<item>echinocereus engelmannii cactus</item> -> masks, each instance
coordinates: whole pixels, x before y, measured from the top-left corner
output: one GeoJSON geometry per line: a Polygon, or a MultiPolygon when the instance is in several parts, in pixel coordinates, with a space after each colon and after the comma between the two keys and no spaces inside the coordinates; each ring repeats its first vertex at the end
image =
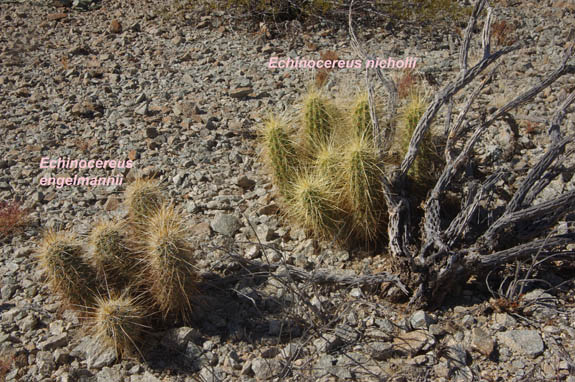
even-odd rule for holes
{"type": "Polygon", "coordinates": [[[135,258],[129,247],[127,239],[127,223],[120,220],[101,220],[96,223],[91,231],[88,239],[90,259],[97,273],[98,277],[105,285],[114,289],[119,289],[128,284],[133,276],[136,263],[135,258]]]}
{"type": "Polygon", "coordinates": [[[186,321],[192,318],[194,312],[192,297],[197,294],[197,287],[198,277],[194,268],[192,255],[193,249],[188,237],[189,229],[186,218],[182,212],[174,206],[169,204],[164,204],[150,217],[146,225],[143,247],[142,260],[145,283],[152,298],[163,316],[174,315],[186,321]]]}
{"type": "Polygon", "coordinates": [[[97,297],[94,309],[90,317],[91,330],[97,340],[103,344],[112,347],[115,351],[118,357],[129,355],[139,352],[139,347],[142,341],[147,328],[146,321],[147,314],[145,308],[133,297],[128,294],[121,294],[123,295],[108,297],[97,297]]]}
{"type": "Polygon", "coordinates": [[[51,289],[60,295],[73,307],[82,309],[92,304],[94,296],[96,292],[96,277],[95,272],[86,261],[84,256],[84,247],[76,234],[69,231],[61,231],[49,230],[44,235],[37,254],[39,265],[46,275],[51,289]]]}
{"type": "Polygon", "coordinates": [[[124,203],[128,210],[131,221],[137,224],[142,223],[145,219],[154,214],[157,209],[164,203],[165,199],[159,181],[154,179],[138,178],[129,184],[124,193],[124,203]]]}

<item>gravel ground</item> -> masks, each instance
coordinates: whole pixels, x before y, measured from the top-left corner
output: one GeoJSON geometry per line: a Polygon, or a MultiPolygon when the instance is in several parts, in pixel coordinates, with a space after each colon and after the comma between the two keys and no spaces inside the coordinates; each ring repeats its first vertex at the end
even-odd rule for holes
{"type": "MultiPolygon", "coordinates": [[[[379,288],[321,286],[290,280],[281,264],[343,272],[374,273],[388,268],[386,254],[343,249],[313,239],[280,218],[272,184],[258,161],[257,128],[268,111],[282,110],[297,100],[314,76],[311,70],[268,69],[269,56],[319,58],[319,51],[334,50],[343,58],[354,58],[346,33],[316,26],[311,30],[294,22],[287,24],[292,37],[268,39],[262,32],[250,32],[224,12],[186,12],[172,3],[144,1],[102,1],[99,8],[84,11],[42,2],[0,2],[0,133],[0,200],[20,199],[31,212],[32,223],[21,233],[4,241],[0,254],[1,301],[0,348],[7,381],[261,381],[265,380],[366,381],[478,381],[553,380],[575,382],[575,308],[569,282],[549,292],[533,287],[522,301],[532,302],[519,313],[507,308],[485,288],[485,280],[469,280],[437,310],[410,312],[405,305],[388,303],[379,288]],[[126,184],[137,175],[157,175],[173,201],[184,207],[192,219],[196,265],[205,276],[205,307],[190,327],[175,323],[152,334],[142,349],[144,359],[118,359],[112,350],[103,348],[84,332],[78,317],[50,292],[35,264],[33,255],[44,228],[59,227],[87,233],[94,218],[122,214],[119,197],[126,184]],[[41,158],[133,160],[133,169],[41,169],[41,158]],[[123,176],[123,184],[104,187],[41,186],[42,177],[73,176],[123,176]],[[239,266],[230,254],[271,265],[270,272],[260,273],[239,266]],[[278,250],[263,250],[258,241],[278,250]]],[[[503,37],[523,42],[523,47],[506,58],[495,81],[477,103],[481,108],[495,107],[557,66],[567,42],[574,40],[575,7],[572,1],[498,1],[495,16],[514,26],[503,37]]],[[[505,167],[524,175],[547,144],[543,120],[575,85],[575,77],[565,77],[520,110],[521,130],[517,138],[503,123],[494,127],[477,150],[481,165],[505,167]]],[[[367,49],[377,55],[417,56],[419,71],[427,74],[430,89],[457,73],[458,34],[408,28],[391,33],[383,28],[360,32],[367,49]]],[[[329,85],[334,92],[343,91],[362,77],[360,71],[345,68],[332,74],[329,85]]],[[[567,175],[555,179],[541,195],[541,200],[575,189],[575,180],[567,175]]],[[[574,275],[551,267],[543,277],[556,286],[574,275]]],[[[566,132],[575,133],[573,108],[563,124],[566,132]]],[[[510,178],[501,189],[512,190],[518,179],[510,178]]]]}

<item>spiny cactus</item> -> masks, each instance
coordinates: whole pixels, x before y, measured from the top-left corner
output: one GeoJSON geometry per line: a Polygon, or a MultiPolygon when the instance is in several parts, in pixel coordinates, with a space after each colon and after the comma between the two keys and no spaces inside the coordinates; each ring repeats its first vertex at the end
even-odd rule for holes
{"type": "Polygon", "coordinates": [[[319,172],[329,177],[337,177],[338,167],[341,155],[341,148],[334,143],[326,143],[318,146],[313,165],[315,167],[315,171],[319,172]]]}
{"type": "Polygon", "coordinates": [[[369,107],[368,96],[366,93],[360,93],[356,98],[353,105],[352,116],[352,125],[354,133],[358,135],[366,135],[369,139],[373,139],[373,131],[371,123],[371,119],[369,107]]]}
{"type": "Polygon", "coordinates": [[[132,222],[139,224],[145,221],[145,219],[150,217],[162,204],[165,200],[159,181],[152,179],[139,178],[133,181],[126,189],[124,195],[124,203],[128,210],[132,222]]]}
{"type": "Polygon", "coordinates": [[[330,238],[337,234],[342,227],[343,221],[343,212],[338,205],[338,193],[334,186],[334,182],[322,172],[303,171],[297,174],[290,188],[290,194],[287,200],[287,213],[290,218],[312,231],[316,235],[330,238]]]}
{"type": "Polygon", "coordinates": [[[349,143],[344,152],[341,164],[342,185],[347,204],[347,209],[351,212],[352,230],[355,236],[367,241],[374,239],[378,231],[382,214],[383,203],[381,191],[381,178],[383,173],[378,156],[372,141],[365,135],[357,135],[349,143]]]}
{"type": "MultiPolygon", "coordinates": [[[[280,182],[276,173],[272,172],[285,206],[285,214],[293,221],[311,231],[317,236],[344,241],[350,239],[360,239],[366,243],[375,239],[380,231],[385,205],[382,195],[380,179],[383,174],[381,159],[374,146],[370,111],[367,92],[360,92],[351,100],[341,97],[337,102],[329,100],[317,90],[311,89],[304,98],[301,112],[300,139],[296,145],[289,134],[289,126],[282,127],[283,140],[290,143],[290,153],[296,153],[297,166],[291,166],[289,171],[284,171],[280,182]]],[[[264,128],[264,134],[271,129],[267,124],[264,128]]]]}
{"type": "Polygon", "coordinates": [[[102,343],[111,347],[115,350],[118,357],[126,355],[130,355],[139,350],[139,345],[142,341],[144,332],[147,327],[145,324],[146,320],[146,310],[140,305],[139,305],[135,298],[128,295],[123,295],[116,297],[100,297],[96,298],[96,305],[93,313],[91,317],[91,329],[95,337],[102,343]]]}
{"type": "Polygon", "coordinates": [[[316,90],[312,90],[305,96],[303,103],[303,123],[305,139],[308,148],[312,148],[319,144],[327,142],[330,138],[332,131],[332,117],[329,102],[326,97],[325,97],[316,90]]]}
{"type": "Polygon", "coordinates": [[[297,169],[299,165],[299,159],[295,144],[288,131],[288,127],[284,121],[278,117],[270,117],[264,125],[263,131],[264,157],[272,173],[275,182],[281,193],[285,193],[290,180],[297,169]]]}
{"type": "MultiPolygon", "coordinates": [[[[434,167],[438,162],[440,157],[436,151],[434,145],[432,133],[428,130],[420,144],[420,150],[417,157],[408,173],[410,179],[416,187],[410,187],[416,189],[424,196],[425,191],[435,178],[434,167]]],[[[421,89],[414,89],[408,97],[407,103],[400,112],[400,124],[398,134],[400,157],[403,157],[407,151],[411,138],[419,120],[425,111],[427,106],[424,95],[421,89]]]]}
{"type": "Polygon", "coordinates": [[[147,226],[144,246],[143,261],[145,268],[146,282],[149,288],[149,292],[164,317],[173,314],[186,321],[191,318],[194,310],[191,302],[190,297],[196,294],[196,284],[198,278],[192,265],[192,249],[187,237],[189,228],[181,211],[172,205],[165,204],[150,217],[147,226]]]}
{"type": "Polygon", "coordinates": [[[128,247],[126,237],[126,222],[118,221],[100,220],[94,227],[91,232],[88,240],[91,256],[91,260],[97,273],[99,280],[103,280],[106,285],[113,288],[119,289],[126,285],[132,277],[135,265],[135,260],[128,247]]]}
{"type": "Polygon", "coordinates": [[[92,304],[94,294],[96,291],[96,276],[94,271],[84,259],[84,250],[82,244],[74,233],[67,231],[61,231],[49,230],[44,234],[43,239],[37,254],[40,267],[46,273],[50,287],[57,293],[61,295],[72,307],[79,308],[84,308],[92,304]]]}

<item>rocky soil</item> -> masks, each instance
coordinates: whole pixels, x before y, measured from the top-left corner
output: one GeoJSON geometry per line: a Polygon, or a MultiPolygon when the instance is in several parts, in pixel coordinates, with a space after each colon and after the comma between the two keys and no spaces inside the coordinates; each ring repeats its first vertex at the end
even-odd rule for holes
{"type": "MultiPolygon", "coordinates": [[[[360,288],[356,286],[316,285],[289,277],[284,264],[305,268],[364,274],[387,270],[386,253],[339,249],[326,242],[317,242],[281,219],[270,181],[258,161],[257,128],[268,111],[279,111],[294,103],[314,76],[311,70],[268,69],[269,56],[319,58],[319,51],[336,50],[342,58],[354,58],[346,32],[316,25],[313,30],[291,21],[283,38],[267,38],[265,32],[251,32],[224,12],[189,11],[173,2],[104,0],[96,8],[62,7],[59,1],[0,1],[0,200],[20,199],[31,211],[32,223],[21,233],[3,242],[0,254],[0,350],[6,381],[85,381],[102,382],[315,380],[400,381],[509,381],[540,380],[575,381],[575,309],[572,289],[573,272],[551,267],[538,276],[545,281],[529,284],[519,306],[506,306],[496,293],[500,283],[493,277],[490,294],[483,279],[472,280],[451,294],[445,305],[435,311],[410,311],[402,304],[390,304],[384,297],[385,288],[360,288]],[[103,348],[86,335],[75,312],[61,308],[61,301],[49,291],[35,265],[33,255],[44,228],[70,228],[85,234],[96,217],[122,213],[118,200],[124,185],[108,187],[40,187],[41,176],[92,176],[124,174],[126,183],[137,174],[154,175],[161,179],[173,201],[185,207],[192,220],[198,270],[205,275],[205,303],[196,321],[187,327],[177,323],[152,334],[142,349],[143,359],[118,359],[112,350],[103,348]],[[133,159],[136,167],[130,171],[94,169],[74,170],[40,168],[41,157],[80,159],[133,159]],[[238,265],[237,257],[263,265],[258,269],[238,265]]],[[[505,37],[522,42],[524,47],[505,58],[496,80],[478,102],[481,109],[496,106],[556,67],[569,41],[574,42],[575,7],[571,1],[497,1],[496,17],[514,25],[505,37]]],[[[547,143],[543,121],[575,85],[575,78],[563,78],[519,111],[521,124],[518,137],[503,123],[494,127],[477,152],[483,166],[502,166],[525,174],[547,143]]],[[[360,36],[373,55],[418,56],[418,69],[434,82],[442,83],[457,73],[458,34],[408,28],[392,31],[383,28],[361,31],[360,36]]],[[[344,68],[332,74],[329,85],[336,92],[360,81],[362,72],[344,68]]],[[[540,197],[544,199],[575,188],[571,173],[555,179],[540,197]]],[[[575,133],[573,107],[563,130],[575,133]]],[[[511,178],[502,187],[512,189],[517,179],[511,178]]]]}

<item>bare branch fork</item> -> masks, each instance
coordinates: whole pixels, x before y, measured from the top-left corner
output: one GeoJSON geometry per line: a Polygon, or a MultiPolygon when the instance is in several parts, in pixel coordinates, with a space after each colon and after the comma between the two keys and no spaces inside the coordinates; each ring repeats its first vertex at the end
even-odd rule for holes
{"type": "MultiPolygon", "coordinates": [[[[473,149],[491,125],[502,119],[514,121],[510,113],[536,96],[564,75],[575,72],[575,66],[568,64],[573,54],[573,46],[567,49],[559,66],[540,81],[501,107],[475,121],[468,121],[467,115],[474,102],[494,76],[498,64],[467,97],[455,121],[451,124],[453,96],[473,82],[486,68],[508,53],[517,50],[520,46],[507,47],[492,53],[490,43],[491,22],[493,13],[486,0],[477,0],[464,33],[459,53],[460,71],[456,78],[438,91],[416,126],[407,151],[398,169],[382,182],[389,215],[388,232],[390,254],[410,273],[403,278],[415,291],[410,302],[417,305],[429,303],[439,304],[452,283],[473,272],[525,257],[538,250],[557,252],[559,248],[575,241],[574,235],[552,236],[545,241],[535,240],[492,253],[501,245],[504,231],[517,229],[522,224],[531,224],[527,232],[521,232],[523,240],[529,240],[546,234],[566,212],[575,209],[575,191],[568,192],[554,199],[533,205],[533,201],[559,173],[566,156],[566,147],[575,141],[573,134],[562,138],[560,127],[567,110],[575,100],[575,90],[562,102],[547,123],[550,143],[545,153],[525,177],[503,213],[482,232],[474,232],[475,242],[464,243],[464,237],[481,204],[491,193],[495,185],[502,177],[502,172],[495,172],[482,183],[472,180],[467,183],[468,192],[459,212],[451,222],[442,221],[441,206],[442,198],[465,164],[471,160],[473,149]],[[448,105],[445,124],[446,142],[444,153],[445,165],[437,181],[424,204],[424,219],[414,225],[410,222],[411,210],[405,187],[408,173],[418,154],[420,144],[443,105],[448,105]],[[468,58],[473,32],[483,9],[487,10],[481,36],[482,58],[469,68],[468,58]],[[456,141],[467,135],[458,154],[455,150],[456,141]],[[421,245],[416,246],[412,239],[421,230],[421,245]]],[[[396,111],[396,90],[392,80],[376,68],[376,73],[389,95],[388,114],[396,111]]],[[[375,136],[384,138],[377,141],[382,152],[388,148],[375,115],[375,107],[370,95],[370,108],[375,136]]],[[[352,25],[352,1],[349,11],[349,27],[352,46],[358,55],[364,59],[368,57],[359,44],[352,25]]],[[[366,71],[366,81],[370,93],[373,88],[366,71]]]]}

